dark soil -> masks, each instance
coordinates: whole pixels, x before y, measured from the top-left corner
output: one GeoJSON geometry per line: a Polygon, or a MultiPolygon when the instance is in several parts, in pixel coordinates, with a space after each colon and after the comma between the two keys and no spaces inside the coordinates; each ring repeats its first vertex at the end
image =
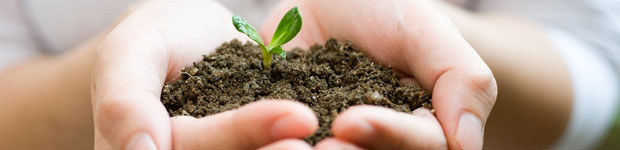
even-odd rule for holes
{"type": "Polygon", "coordinates": [[[304,138],[307,142],[313,145],[322,139],[332,136],[330,129],[332,120],[340,113],[350,106],[364,104],[377,105],[390,108],[402,112],[410,112],[419,107],[426,107],[431,109],[431,95],[417,85],[401,85],[395,73],[391,68],[382,66],[373,62],[355,49],[349,42],[343,44],[331,38],[324,46],[315,45],[308,52],[298,49],[288,52],[286,61],[280,57],[274,58],[270,72],[265,71],[262,66],[261,50],[257,45],[249,42],[244,44],[236,40],[223,44],[212,54],[203,56],[203,62],[198,62],[181,70],[182,79],[166,84],[163,88],[161,99],[171,116],[186,115],[201,117],[237,108],[249,103],[262,99],[289,99],[301,102],[309,106],[318,117],[320,127],[314,135],[304,138]]]}

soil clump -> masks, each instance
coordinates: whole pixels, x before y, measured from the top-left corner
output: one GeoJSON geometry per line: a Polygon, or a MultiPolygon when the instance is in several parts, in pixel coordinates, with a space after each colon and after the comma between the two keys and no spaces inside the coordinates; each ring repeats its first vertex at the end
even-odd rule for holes
{"type": "Polygon", "coordinates": [[[267,72],[262,66],[261,50],[258,45],[248,42],[244,44],[237,40],[224,43],[212,54],[203,56],[203,60],[181,70],[182,79],[164,84],[161,100],[171,116],[186,115],[197,117],[202,117],[237,108],[249,103],[263,99],[288,99],[298,101],[310,107],[318,117],[319,129],[312,135],[304,139],[313,145],[322,139],[332,136],[330,129],[332,121],[339,113],[352,106],[364,104],[381,106],[408,113],[420,107],[432,109],[430,92],[425,91],[418,85],[401,85],[397,76],[391,68],[375,63],[353,47],[350,42],[339,42],[331,38],[323,45],[315,45],[307,51],[296,49],[288,52],[285,60],[280,57],[274,57],[271,70],[267,72]]]}

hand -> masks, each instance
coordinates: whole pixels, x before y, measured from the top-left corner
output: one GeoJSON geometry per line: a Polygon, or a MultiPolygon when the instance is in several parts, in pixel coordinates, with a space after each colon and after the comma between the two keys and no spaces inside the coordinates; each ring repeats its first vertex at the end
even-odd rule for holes
{"type": "Polygon", "coordinates": [[[170,118],[160,100],[161,89],[165,82],[179,78],[179,69],[201,59],[202,55],[210,53],[223,42],[236,38],[246,40],[245,36],[235,30],[231,22],[232,14],[218,3],[208,0],[178,0],[176,1],[146,1],[140,4],[113,29],[102,42],[97,51],[92,88],[95,129],[95,149],[211,149],[256,149],[262,147],[266,149],[309,149],[308,145],[297,139],[288,138],[301,138],[311,134],[317,127],[317,120],[310,109],[301,104],[288,101],[262,101],[253,103],[238,109],[198,119],[186,116],[170,118]]]}
{"type": "Polygon", "coordinates": [[[442,149],[448,147],[452,149],[480,149],[482,144],[484,125],[493,106],[497,95],[497,85],[490,69],[471,46],[467,43],[451,20],[436,8],[434,2],[426,0],[410,1],[341,0],[337,1],[319,0],[308,1],[288,0],[278,6],[267,19],[261,30],[263,39],[270,39],[282,14],[297,5],[304,20],[302,29],[297,38],[293,39],[285,48],[299,47],[306,48],[315,43],[324,43],[330,36],[342,40],[351,40],[358,47],[363,49],[379,63],[392,65],[394,69],[417,80],[424,89],[432,91],[433,105],[436,110],[438,122],[430,117],[423,121],[421,118],[372,107],[363,106],[352,108],[340,115],[333,125],[334,139],[319,143],[318,147],[325,143],[347,143],[374,149],[380,149],[387,145],[396,146],[400,149],[442,149]],[[398,143],[382,143],[385,136],[398,143]],[[441,126],[443,132],[435,131],[432,125],[441,126]]]}

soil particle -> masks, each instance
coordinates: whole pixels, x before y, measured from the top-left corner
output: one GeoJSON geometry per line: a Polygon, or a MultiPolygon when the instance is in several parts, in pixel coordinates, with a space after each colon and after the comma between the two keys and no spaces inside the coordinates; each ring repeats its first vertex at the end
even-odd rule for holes
{"type": "Polygon", "coordinates": [[[257,45],[249,42],[244,44],[236,40],[224,43],[212,54],[203,56],[203,60],[181,70],[181,79],[165,84],[162,90],[161,100],[167,109],[171,116],[186,115],[197,117],[202,117],[229,110],[238,108],[246,104],[262,99],[288,99],[298,101],[305,104],[311,108],[317,116],[319,121],[319,129],[312,135],[304,139],[313,145],[322,139],[332,136],[330,129],[332,121],[338,114],[351,106],[364,104],[381,106],[408,113],[420,107],[432,109],[430,93],[425,91],[418,85],[401,85],[394,71],[389,67],[385,67],[375,63],[354,48],[350,42],[342,43],[330,38],[324,46],[316,45],[306,51],[295,49],[287,53],[287,60],[278,57],[274,57],[271,70],[267,71],[262,66],[261,50],[257,45]]]}

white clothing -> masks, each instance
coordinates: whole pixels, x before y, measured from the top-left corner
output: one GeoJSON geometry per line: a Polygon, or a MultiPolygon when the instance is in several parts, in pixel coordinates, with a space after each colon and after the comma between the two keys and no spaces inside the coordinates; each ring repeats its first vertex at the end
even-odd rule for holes
{"type": "Polygon", "coordinates": [[[0,71],[6,66],[10,65],[20,60],[22,60],[39,53],[36,41],[34,38],[34,34],[27,25],[26,20],[20,12],[20,6],[18,1],[10,0],[0,0],[0,71]]]}
{"type": "Polygon", "coordinates": [[[575,150],[596,149],[599,144],[604,140],[611,126],[614,122],[619,110],[618,107],[619,103],[618,90],[620,89],[617,76],[613,68],[612,64],[608,62],[603,54],[592,51],[593,48],[576,38],[563,31],[555,29],[547,29],[549,35],[555,44],[557,50],[561,53],[567,64],[571,77],[573,88],[574,102],[570,120],[563,134],[555,144],[553,149],[564,150],[575,150]]]}

